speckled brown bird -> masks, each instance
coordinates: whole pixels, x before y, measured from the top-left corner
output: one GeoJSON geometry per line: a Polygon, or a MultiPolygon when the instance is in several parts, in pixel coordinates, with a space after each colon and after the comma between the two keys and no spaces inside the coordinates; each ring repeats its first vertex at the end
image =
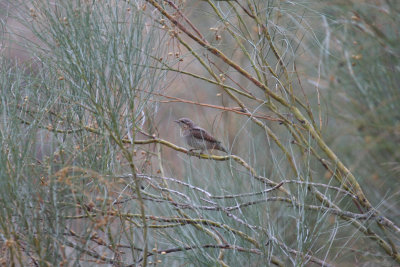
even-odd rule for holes
{"type": "Polygon", "coordinates": [[[219,150],[228,153],[226,149],[222,146],[220,141],[216,140],[212,135],[205,130],[195,125],[194,122],[187,118],[181,118],[181,119],[174,121],[180,125],[182,131],[181,133],[185,140],[188,145],[194,149],[190,149],[190,151],[196,150],[200,150],[200,153],[203,153],[204,150],[219,150]]]}

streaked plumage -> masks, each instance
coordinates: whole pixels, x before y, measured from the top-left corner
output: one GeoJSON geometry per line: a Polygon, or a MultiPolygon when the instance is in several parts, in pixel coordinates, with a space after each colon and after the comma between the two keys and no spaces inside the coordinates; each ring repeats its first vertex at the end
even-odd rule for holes
{"type": "Polygon", "coordinates": [[[179,124],[182,130],[182,134],[187,144],[194,149],[190,150],[201,150],[201,154],[205,150],[211,150],[215,149],[228,153],[226,149],[222,146],[221,142],[217,140],[210,134],[205,130],[195,125],[190,119],[186,118],[182,118],[175,121],[179,124]]]}

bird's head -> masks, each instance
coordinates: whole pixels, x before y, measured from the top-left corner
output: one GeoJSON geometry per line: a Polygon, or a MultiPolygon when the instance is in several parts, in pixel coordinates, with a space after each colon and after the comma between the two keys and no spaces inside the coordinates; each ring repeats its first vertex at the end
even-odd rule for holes
{"type": "Polygon", "coordinates": [[[183,129],[189,129],[195,127],[195,124],[190,119],[186,118],[182,118],[174,121],[179,124],[179,126],[183,129]]]}

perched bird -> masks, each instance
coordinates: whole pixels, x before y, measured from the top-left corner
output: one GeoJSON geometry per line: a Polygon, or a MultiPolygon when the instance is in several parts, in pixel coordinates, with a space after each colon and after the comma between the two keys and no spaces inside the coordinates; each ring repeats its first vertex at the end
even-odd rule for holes
{"type": "Polygon", "coordinates": [[[186,144],[194,148],[189,150],[191,151],[196,150],[200,150],[200,153],[203,153],[204,150],[211,150],[215,149],[228,153],[226,149],[222,146],[220,141],[216,140],[212,135],[205,130],[195,125],[190,119],[186,118],[182,118],[175,121],[181,128],[181,135],[185,138],[186,144]]]}

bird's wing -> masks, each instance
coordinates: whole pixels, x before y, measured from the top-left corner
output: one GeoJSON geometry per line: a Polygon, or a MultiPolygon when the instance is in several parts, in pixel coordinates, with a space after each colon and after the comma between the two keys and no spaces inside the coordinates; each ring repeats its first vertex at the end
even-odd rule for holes
{"type": "Polygon", "coordinates": [[[199,127],[193,127],[190,131],[195,138],[202,139],[206,141],[219,143],[221,143],[217,140],[212,136],[205,130],[199,127]]]}

